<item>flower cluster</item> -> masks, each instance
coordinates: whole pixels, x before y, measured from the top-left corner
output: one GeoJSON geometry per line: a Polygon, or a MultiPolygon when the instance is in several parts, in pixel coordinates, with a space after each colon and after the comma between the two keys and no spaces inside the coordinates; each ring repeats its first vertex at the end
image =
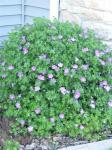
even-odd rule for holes
{"type": "Polygon", "coordinates": [[[111,89],[112,88],[108,85],[107,81],[104,81],[100,82],[100,87],[104,88],[108,93],[111,89]]]}

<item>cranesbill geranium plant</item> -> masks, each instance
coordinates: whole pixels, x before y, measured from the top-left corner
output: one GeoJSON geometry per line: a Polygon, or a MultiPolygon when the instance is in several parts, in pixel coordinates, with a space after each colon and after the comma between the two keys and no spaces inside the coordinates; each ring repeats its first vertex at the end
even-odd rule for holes
{"type": "Polygon", "coordinates": [[[39,19],[39,18],[34,21],[33,25],[26,25],[10,33],[8,40],[4,42],[3,48],[0,52],[0,109],[2,108],[4,116],[12,118],[14,121],[11,125],[11,133],[16,134],[29,134],[37,136],[45,136],[51,134],[60,133],[60,134],[89,139],[94,138],[98,139],[102,138],[102,133],[108,130],[112,131],[112,58],[112,51],[98,39],[95,36],[94,32],[86,28],[82,28],[76,24],[74,25],[67,22],[65,23],[61,23],[55,20],[52,22],[46,19],[39,19]]]}

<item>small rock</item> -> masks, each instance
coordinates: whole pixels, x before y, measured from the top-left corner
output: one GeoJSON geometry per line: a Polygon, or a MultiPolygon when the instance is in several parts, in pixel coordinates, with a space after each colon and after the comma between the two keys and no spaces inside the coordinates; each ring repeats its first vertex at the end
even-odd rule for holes
{"type": "Polygon", "coordinates": [[[39,145],[40,141],[39,139],[33,139],[32,142],[35,143],[37,144],[35,145],[39,145]]]}
{"type": "Polygon", "coordinates": [[[24,150],[24,148],[20,148],[19,150],[24,150]]]}
{"type": "Polygon", "coordinates": [[[24,150],[24,146],[22,145],[20,145],[20,149],[18,150],[24,150]]]}
{"type": "Polygon", "coordinates": [[[37,146],[35,145],[37,144],[33,143],[30,145],[26,145],[25,150],[32,150],[37,146]]]}
{"type": "Polygon", "coordinates": [[[39,146],[43,149],[41,150],[47,150],[48,148],[48,146],[42,145],[39,146]]]}
{"type": "Polygon", "coordinates": [[[62,137],[59,135],[53,137],[53,141],[58,141],[62,140],[62,137]]]}

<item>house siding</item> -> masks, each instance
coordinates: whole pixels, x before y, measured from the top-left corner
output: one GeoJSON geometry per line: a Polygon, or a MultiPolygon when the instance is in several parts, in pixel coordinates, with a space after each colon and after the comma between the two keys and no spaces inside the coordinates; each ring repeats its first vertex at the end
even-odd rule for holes
{"type": "Polygon", "coordinates": [[[30,25],[33,21],[33,18],[38,17],[42,17],[49,18],[50,12],[50,0],[24,0],[24,6],[23,8],[22,1],[23,0],[0,0],[0,46],[2,42],[3,41],[7,38],[8,34],[13,28],[17,26],[21,26],[23,24],[30,23],[30,25]],[[24,21],[23,19],[24,17],[24,21]],[[22,14],[23,13],[25,14],[22,14]]]}
{"type": "Polygon", "coordinates": [[[14,28],[14,26],[18,26],[21,25],[21,0],[10,0],[12,1],[6,0],[0,0],[0,44],[1,46],[1,42],[7,38],[8,32],[12,31],[10,30],[14,28]]]}

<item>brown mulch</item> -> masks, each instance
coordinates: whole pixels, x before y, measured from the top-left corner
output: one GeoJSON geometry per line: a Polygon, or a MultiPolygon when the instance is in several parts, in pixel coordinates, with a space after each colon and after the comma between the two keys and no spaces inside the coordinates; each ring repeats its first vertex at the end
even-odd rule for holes
{"type": "Polygon", "coordinates": [[[9,127],[9,120],[1,116],[0,117],[0,146],[2,146],[4,141],[7,139],[8,139],[9,127]]]}
{"type": "Polygon", "coordinates": [[[25,145],[31,143],[32,139],[30,136],[20,136],[12,137],[12,136],[9,131],[10,129],[9,125],[12,121],[13,119],[6,118],[2,116],[0,116],[0,146],[1,148],[3,146],[3,142],[8,139],[12,139],[18,141],[21,145],[25,145]]]}

